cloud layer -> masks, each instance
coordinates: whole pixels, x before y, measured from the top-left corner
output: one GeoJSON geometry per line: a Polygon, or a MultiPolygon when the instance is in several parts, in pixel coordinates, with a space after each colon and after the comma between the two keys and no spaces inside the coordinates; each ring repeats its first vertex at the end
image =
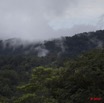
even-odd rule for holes
{"type": "Polygon", "coordinates": [[[103,13],[104,15],[104,8],[103,3],[104,5],[104,0],[59,0],[0,0],[0,38],[5,38],[3,39],[12,38],[19,38],[31,40],[43,40],[53,38],[55,38],[66,35],[70,36],[76,33],[78,33],[86,31],[93,31],[99,29],[103,29],[103,24],[104,18],[103,13]]]}

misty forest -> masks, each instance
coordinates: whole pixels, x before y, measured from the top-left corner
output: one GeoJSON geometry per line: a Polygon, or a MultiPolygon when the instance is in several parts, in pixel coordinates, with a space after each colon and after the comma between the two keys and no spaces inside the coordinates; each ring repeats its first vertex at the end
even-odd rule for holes
{"type": "Polygon", "coordinates": [[[92,32],[86,32],[78,34],[75,35],[71,37],[69,36],[65,36],[61,38],[57,39],[49,40],[42,42],[29,43],[25,42],[20,39],[13,38],[5,40],[0,40],[0,103],[103,103],[104,101],[104,30],[98,30],[100,31],[92,32]],[[101,99],[98,99],[94,100],[95,97],[101,99]]]}
{"type": "Polygon", "coordinates": [[[104,103],[104,0],[0,0],[0,103],[104,103]]]}

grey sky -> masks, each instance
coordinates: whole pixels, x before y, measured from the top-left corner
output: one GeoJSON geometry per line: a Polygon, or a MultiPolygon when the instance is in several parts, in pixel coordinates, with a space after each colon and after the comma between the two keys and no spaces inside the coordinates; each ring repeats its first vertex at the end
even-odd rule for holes
{"type": "Polygon", "coordinates": [[[43,40],[53,38],[55,38],[66,35],[69,36],[73,35],[73,34],[82,32],[87,31],[91,31],[99,29],[103,29],[103,25],[104,21],[103,17],[104,13],[104,8],[103,3],[104,5],[104,0],[0,0],[0,38],[5,38],[3,39],[12,38],[19,38],[31,40],[43,40]],[[103,23],[102,21],[103,19],[103,23]]]}

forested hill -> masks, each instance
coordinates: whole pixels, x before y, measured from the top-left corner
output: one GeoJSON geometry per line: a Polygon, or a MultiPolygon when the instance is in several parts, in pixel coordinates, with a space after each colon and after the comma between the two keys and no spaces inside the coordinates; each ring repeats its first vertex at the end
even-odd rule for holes
{"type": "Polygon", "coordinates": [[[64,37],[60,39],[57,39],[49,41],[45,41],[41,43],[32,43],[24,42],[19,39],[9,39],[4,41],[0,40],[0,103],[103,103],[104,101],[104,48],[103,50],[104,44],[104,31],[100,29],[100,31],[78,34],[71,37],[64,37]],[[97,101],[94,100],[97,98],[97,101]],[[82,53],[85,52],[87,53],[82,53]]]}
{"type": "Polygon", "coordinates": [[[12,56],[8,58],[6,57],[8,56],[0,57],[0,103],[104,103],[104,50],[95,50],[89,53],[87,53],[76,58],[77,59],[64,61],[64,65],[63,67],[61,66],[57,68],[52,66],[44,66],[39,57],[38,58],[25,56],[25,57],[18,56],[14,58],[13,56],[12,56]],[[97,99],[95,101],[95,98],[99,98],[97,99]]]}
{"type": "Polygon", "coordinates": [[[5,40],[0,40],[0,55],[18,55],[18,54],[22,55],[26,54],[24,55],[33,55],[41,57],[48,56],[53,56],[55,55],[56,57],[65,56],[63,57],[67,56],[65,57],[75,56],[79,54],[87,51],[92,49],[99,48],[103,48],[104,46],[104,30],[98,30],[100,31],[92,32],[88,32],[87,34],[87,32],[79,34],[77,34],[71,37],[63,37],[61,38],[48,41],[41,42],[36,43],[35,41],[35,43],[31,43],[25,42],[19,39],[14,39],[16,38],[5,40]]]}

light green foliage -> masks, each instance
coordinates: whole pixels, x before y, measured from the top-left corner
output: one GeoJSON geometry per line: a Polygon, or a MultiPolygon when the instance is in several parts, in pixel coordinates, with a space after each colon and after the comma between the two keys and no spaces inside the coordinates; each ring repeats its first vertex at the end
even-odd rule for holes
{"type": "Polygon", "coordinates": [[[55,99],[52,97],[51,90],[50,86],[52,85],[51,83],[55,78],[55,77],[57,78],[55,71],[57,71],[52,69],[53,68],[47,68],[40,66],[42,67],[38,67],[34,69],[33,68],[33,72],[32,77],[30,81],[27,85],[25,85],[18,87],[20,89],[25,92],[24,96],[23,94],[22,97],[18,98],[19,99],[15,101],[18,103],[26,103],[30,102],[28,103],[33,103],[34,100],[34,103],[57,103],[55,99]]]}

